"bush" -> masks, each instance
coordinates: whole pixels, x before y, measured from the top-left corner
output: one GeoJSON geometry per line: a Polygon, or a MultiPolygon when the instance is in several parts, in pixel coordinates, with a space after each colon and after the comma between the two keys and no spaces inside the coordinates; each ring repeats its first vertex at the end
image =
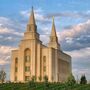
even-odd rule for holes
{"type": "Polygon", "coordinates": [[[2,69],[0,72],[0,80],[2,84],[5,80],[6,76],[6,72],[2,69]]]}
{"type": "Polygon", "coordinates": [[[80,84],[87,84],[86,76],[84,75],[81,76],[80,84]]]}
{"type": "Polygon", "coordinates": [[[68,76],[67,84],[69,85],[73,85],[77,82],[76,81],[73,75],[71,73],[69,77],[68,76]]]}

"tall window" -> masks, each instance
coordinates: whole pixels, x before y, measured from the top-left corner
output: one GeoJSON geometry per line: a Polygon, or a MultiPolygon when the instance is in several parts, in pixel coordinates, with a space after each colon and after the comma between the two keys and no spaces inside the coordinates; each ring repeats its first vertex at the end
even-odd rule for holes
{"type": "Polygon", "coordinates": [[[44,72],[46,72],[46,66],[43,67],[44,72]]]}
{"type": "Polygon", "coordinates": [[[15,58],[15,64],[18,64],[18,58],[15,58]]]}
{"type": "Polygon", "coordinates": [[[15,72],[19,71],[18,70],[17,66],[16,68],[15,66],[15,72]]]}
{"type": "Polygon", "coordinates": [[[28,55],[29,56],[25,56],[25,62],[29,62],[30,60],[30,56],[28,55]]]}
{"type": "Polygon", "coordinates": [[[46,73],[46,56],[43,56],[43,72],[46,73]]]}
{"type": "MultiPolygon", "coordinates": [[[[25,57],[24,63],[25,67],[24,65],[25,73],[30,72],[30,65],[31,67],[30,63],[30,59],[31,53],[29,48],[27,48],[26,50],[25,48],[24,55],[24,59],[25,57]]],[[[26,73],[24,77],[25,77],[25,81],[31,80],[30,79],[30,74],[26,75],[26,73]]]]}
{"type": "Polygon", "coordinates": [[[46,56],[43,56],[43,63],[46,64],[46,56]]]}
{"type": "Polygon", "coordinates": [[[25,66],[25,72],[26,72],[30,71],[30,67],[29,66],[25,66]]]}
{"type": "Polygon", "coordinates": [[[25,76],[25,81],[29,81],[30,76],[29,78],[29,76],[25,76]]]}
{"type": "Polygon", "coordinates": [[[30,62],[30,51],[31,50],[27,49],[25,51],[25,62],[30,62]]]}
{"type": "Polygon", "coordinates": [[[15,81],[17,81],[17,77],[18,67],[18,58],[16,56],[15,61],[15,81]]]}
{"type": "Polygon", "coordinates": [[[17,76],[15,76],[15,81],[17,81],[17,76]]]}

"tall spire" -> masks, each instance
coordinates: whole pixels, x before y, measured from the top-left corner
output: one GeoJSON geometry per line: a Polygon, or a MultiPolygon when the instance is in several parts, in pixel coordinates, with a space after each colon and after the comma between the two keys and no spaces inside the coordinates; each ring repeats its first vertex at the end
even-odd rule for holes
{"type": "Polygon", "coordinates": [[[29,24],[31,24],[35,25],[36,23],[35,22],[34,11],[32,6],[32,9],[30,17],[29,24]]]}
{"type": "Polygon", "coordinates": [[[52,27],[51,36],[57,37],[56,32],[56,30],[54,20],[54,16],[52,22],[52,27]]]}
{"type": "Polygon", "coordinates": [[[52,27],[50,38],[49,47],[56,48],[54,49],[59,49],[60,51],[60,45],[59,45],[57,36],[56,31],[54,20],[54,18],[53,16],[52,27]]]}

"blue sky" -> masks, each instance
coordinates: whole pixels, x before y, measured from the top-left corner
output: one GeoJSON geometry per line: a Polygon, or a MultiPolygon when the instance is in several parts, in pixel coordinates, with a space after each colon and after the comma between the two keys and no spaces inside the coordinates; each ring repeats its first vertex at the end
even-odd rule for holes
{"type": "Polygon", "coordinates": [[[2,68],[4,67],[7,73],[7,79],[9,79],[10,69],[10,60],[11,50],[19,46],[19,42],[23,36],[24,31],[25,32],[31,9],[32,5],[34,8],[35,16],[38,28],[38,32],[42,35],[40,35],[42,41],[46,41],[43,43],[47,45],[47,44],[49,40],[49,37],[51,30],[52,17],[54,16],[55,17],[55,21],[57,33],[62,49],[65,52],[71,55],[72,57],[72,68],[73,73],[76,78],[76,80],[78,75],[79,79],[82,74],[86,74],[88,81],[90,81],[90,39],[90,0],[0,0],[0,68],[2,68]],[[44,40],[45,38],[46,40],[44,40]],[[46,38],[47,36],[47,39],[46,38]]]}

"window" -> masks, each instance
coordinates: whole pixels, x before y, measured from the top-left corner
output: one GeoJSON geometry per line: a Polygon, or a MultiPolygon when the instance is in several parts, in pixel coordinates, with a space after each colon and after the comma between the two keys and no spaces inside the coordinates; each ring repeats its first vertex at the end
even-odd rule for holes
{"type": "Polygon", "coordinates": [[[25,67],[25,72],[30,71],[30,67],[28,66],[25,67]]]}
{"type": "Polygon", "coordinates": [[[46,63],[46,56],[43,56],[43,62],[46,63]]]}
{"type": "Polygon", "coordinates": [[[25,61],[28,62],[30,61],[30,56],[25,56],[25,61]]]}
{"type": "Polygon", "coordinates": [[[26,48],[24,52],[25,56],[24,55],[25,59],[25,63],[28,62],[30,62],[30,53],[31,55],[30,50],[28,47],[27,50],[26,48]]]}
{"type": "Polygon", "coordinates": [[[17,76],[15,76],[15,81],[17,81],[17,76]]]}
{"type": "Polygon", "coordinates": [[[25,81],[29,81],[29,76],[25,76],[25,81]]]}
{"type": "Polygon", "coordinates": [[[44,72],[46,72],[46,66],[43,67],[44,72]]]}
{"type": "Polygon", "coordinates": [[[18,58],[15,58],[15,64],[19,63],[18,62],[18,58]]]}
{"type": "Polygon", "coordinates": [[[16,68],[15,66],[15,72],[19,71],[18,70],[17,66],[16,68]]]}
{"type": "Polygon", "coordinates": [[[46,72],[46,56],[43,56],[43,71],[46,72]]]}

